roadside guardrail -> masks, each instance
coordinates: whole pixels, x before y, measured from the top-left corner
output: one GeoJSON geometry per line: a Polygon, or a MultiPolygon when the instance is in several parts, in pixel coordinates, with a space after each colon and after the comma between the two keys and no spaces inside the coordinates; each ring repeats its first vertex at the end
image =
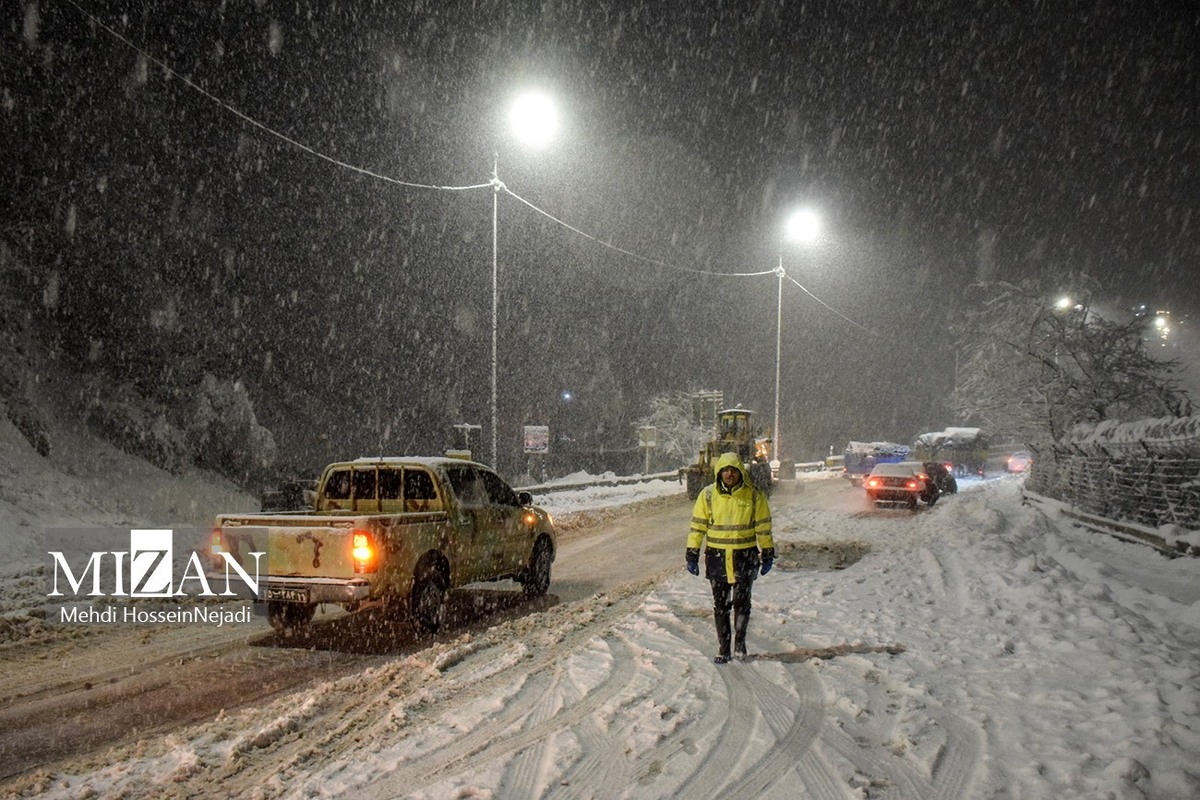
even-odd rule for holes
{"type": "Polygon", "coordinates": [[[517,491],[528,491],[534,494],[546,494],[561,491],[577,490],[599,486],[607,486],[628,485],[659,480],[679,480],[679,470],[674,470],[667,472],[628,476],[592,476],[586,479],[575,481],[556,481],[533,485],[514,487],[517,491]]]}

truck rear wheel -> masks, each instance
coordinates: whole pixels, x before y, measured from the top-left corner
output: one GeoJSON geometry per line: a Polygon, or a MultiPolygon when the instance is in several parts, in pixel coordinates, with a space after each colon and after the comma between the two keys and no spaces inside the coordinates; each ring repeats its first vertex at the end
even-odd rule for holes
{"type": "Polygon", "coordinates": [[[428,568],[415,579],[410,599],[410,613],[417,631],[422,634],[433,634],[437,632],[443,621],[447,589],[440,573],[435,568],[428,568]]]}
{"type": "Polygon", "coordinates": [[[269,601],[267,610],[268,620],[271,625],[278,633],[297,632],[307,626],[311,621],[315,612],[315,606],[311,604],[296,603],[277,601],[269,601]]]}

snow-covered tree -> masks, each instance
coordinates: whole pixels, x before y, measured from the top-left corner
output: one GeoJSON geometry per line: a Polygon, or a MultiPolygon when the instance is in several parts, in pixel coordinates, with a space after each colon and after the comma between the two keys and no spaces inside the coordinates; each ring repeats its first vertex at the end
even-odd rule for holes
{"type": "Polygon", "coordinates": [[[259,424],[249,395],[242,383],[205,374],[197,388],[185,430],[193,461],[202,466],[213,468],[247,482],[264,477],[276,460],[277,449],[272,432],[259,424]]]}
{"type": "Polygon", "coordinates": [[[693,408],[693,394],[678,392],[656,396],[650,400],[650,413],[637,421],[636,427],[653,426],[656,430],[656,446],[651,455],[654,464],[663,468],[684,466],[695,461],[698,453],[713,435],[712,425],[703,425],[698,421],[693,408]]]}
{"type": "MultiPolygon", "coordinates": [[[[997,283],[982,286],[983,301],[962,316],[955,330],[958,350],[955,388],[952,403],[961,420],[986,427],[994,435],[1032,443],[1058,438],[1076,423],[1190,414],[1191,402],[1172,378],[1175,362],[1155,360],[1146,349],[1146,320],[1136,317],[1115,321],[1098,314],[1088,302],[1056,303],[1045,283],[1031,280],[1019,284],[997,283]]],[[[1077,277],[1074,284],[1089,283],[1087,277],[1077,277]]]]}

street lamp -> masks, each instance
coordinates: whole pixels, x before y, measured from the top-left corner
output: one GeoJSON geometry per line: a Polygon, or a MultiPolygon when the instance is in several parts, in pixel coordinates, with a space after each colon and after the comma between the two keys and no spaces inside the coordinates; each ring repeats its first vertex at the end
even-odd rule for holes
{"type": "Polygon", "coordinates": [[[790,216],[780,237],[778,265],[774,271],[778,280],[777,303],[777,325],[775,377],[774,416],[772,435],[774,442],[774,460],[781,463],[780,408],[782,303],[783,280],[786,275],[783,265],[783,239],[808,243],[815,242],[820,232],[820,219],[816,212],[809,209],[801,209],[790,216]]]}
{"type": "MultiPolygon", "coordinates": [[[[558,123],[557,111],[552,99],[542,91],[530,90],[519,94],[510,105],[508,113],[508,128],[514,139],[523,144],[534,147],[543,146],[549,142],[557,131],[558,123]]],[[[498,440],[498,320],[499,304],[498,281],[498,196],[505,187],[498,177],[498,149],[494,154],[493,171],[491,181],[493,193],[492,237],[493,241],[492,264],[491,416],[490,464],[497,468],[498,440]]]]}

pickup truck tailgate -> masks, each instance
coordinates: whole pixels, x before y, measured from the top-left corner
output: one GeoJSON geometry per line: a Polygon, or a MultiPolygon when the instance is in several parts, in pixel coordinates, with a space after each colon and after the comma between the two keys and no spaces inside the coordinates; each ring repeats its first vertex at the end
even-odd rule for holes
{"type": "MultiPolygon", "coordinates": [[[[265,552],[265,571],[269,576],[292,577],[350,578],[362,575],[373,562],[370,558],[355,558],[355,529],[353,520],[334,518],[317,521],[310,517],[291,519],[283,518],[233,518],[220,521],[221,545],[245,567],[254,569],[252,552],[265,552]]],[[[374,552],[383,545],[368,534],[366,546],[374,552]]]]}

